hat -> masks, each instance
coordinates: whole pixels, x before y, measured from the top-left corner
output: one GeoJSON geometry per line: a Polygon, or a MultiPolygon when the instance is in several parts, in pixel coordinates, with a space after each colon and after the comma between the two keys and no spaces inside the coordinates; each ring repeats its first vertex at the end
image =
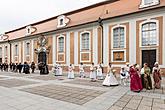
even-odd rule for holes
{"type": "Polygon", "coordinates": [[[141,67],[138,65],[137,64],[135,68],[139,69],[141,67]]]}
{"type": "Polygon", "coordinates": [[[160,63],[157,62],[156,61],[154,65],[158,65],[160,63]]]}
{"type": "Polygon", "coordinates": [[[129,65],[129,62],[127,62],[126,65],[129,65]]]}

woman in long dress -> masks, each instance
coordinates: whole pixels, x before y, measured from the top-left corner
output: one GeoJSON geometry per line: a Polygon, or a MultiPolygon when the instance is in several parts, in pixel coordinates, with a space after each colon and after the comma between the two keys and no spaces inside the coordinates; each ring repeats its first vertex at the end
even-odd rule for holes
{"type": "Polygon", "coordinates": [[[81,78],[85,78],[84,66],[83,63],[80,63],[79,70],[79,77],[81,78]]]}
{"type": "Polygon", "coordinates": [[[74,70],[73,72],[74,68],[72,64],[70,64],[70,66],[68,68],[69,71],[68,75],[68,79],[74,79],[75,78],[74,75],[74,70]]]}
{"type": "Polygon", "coordinates": [[[90,78],[92,82],[95,82],[96,80],[96,69],[97,69],[94,65],[94,64],[93,62],[90,68],[90,78]]]}
{"type": "Polygon", "coordinates": [[[61,64],[59,64],[57,69],[58,73],[58,76],[62,76],[62,69],[61,64]]]}
{"type": "Polygon", "coordinates": [[[143,89],[142,88],[141,80],[139,76],[140,75],[139,72],[140,71],[138,66],[137,68],[137,64],[135,64],[131,67],[130,68],[130,76],[131,80],[130,83],[130,87],[131,91],[138,92],[139,92],[143,89]]]}
{"type": "Polygon", "coordinates": [[[147,63],[144,63],[144,67],[142,68],[141,73],[143,75],[142,78],[142,82],[143,88],[145,88],[149,90],[152,89],[152,81],[150,75],[151,71],[150,68],[149,68],[147,63]]]}
{"type": "Polygon", "coordinates": [[[160,70],[158,62],[155,62],[155,65],[154,65],[152,73],[153,73],[154,85],[154,86],[156,89],[160,89],[161,87],[161,77],[160,70]]]}
{"type": "Polygon", "coordinates": [[[108,70],[108,74],[106,76],[105,80],[103,81],[103,85],[106,86],[117,86],[119,84],[113,73],[112,66],[111,68],[111,63],[109,63],[108,68],[107,72],[108,70]]]}
{"type": "Polygon", "coordinates": [[[102,80],[103,80],[102,65],[100,63],[97,68],[97,79],[102,80]]]}

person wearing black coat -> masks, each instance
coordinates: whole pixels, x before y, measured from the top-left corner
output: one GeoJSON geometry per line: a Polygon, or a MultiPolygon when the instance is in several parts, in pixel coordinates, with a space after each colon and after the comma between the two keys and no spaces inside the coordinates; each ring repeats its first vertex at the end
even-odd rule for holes
{"type": "Polygon", "coordinates": [[[26,74],[30,74],[30,66],[26,63],[28,62],[24,62],[24,73],[26,74]]]}
{"type": "Polygon", "coordinates": [[[17,66],[17,68],[19,71],[19,73],[21,73],[23,66],[20,62],[17,66]]]}

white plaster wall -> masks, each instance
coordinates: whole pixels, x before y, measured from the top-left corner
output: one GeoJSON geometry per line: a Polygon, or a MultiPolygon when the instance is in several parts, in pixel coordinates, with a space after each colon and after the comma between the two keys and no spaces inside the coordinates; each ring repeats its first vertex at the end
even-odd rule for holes
{"type": "Polygon", "coordinates": [[[108,30],[109,26],[108,24],[104,24],[103,27],[103,33],[104,31],[103,36],[104,36],[103,43],[104,43],[103,46],[103,64],[106,65],[109,63],[109,44],[108,46],[109,39],[108,41],[109,34],[109,30],[108,32],[109,28],[108,30]]]}
{"type": "Polygon", "coordinates": [[[76,30],[74,33],[74,65],[78,65],[78,32],[76,30]]]}
{"type": "Polygon", "coordinates": [[[162,65],[165,69],[165,12],[163,15],[163,65],[162,65]]]}
{"type": "Polygon", "coordinates": [[[25,43],[24,40],[22,44],[23,46],[23,57],[22,55],[23,59],[23,63],[25,60],[25,43]]]}
{"type": "Polygon", "coordinates": [[[97,27],[94,27],[93,30],[93,60],[94,64],[97,64],[98,62],[98,38],[97,31],[97,27]]]}
{"type": "Polygon", "coordinates": [[[32,38],[31,43],[32,46],[31,47],[31,62],[35,61],[34,60],[34,40],[32,38]]]}
{"type": "Polygon", "coordinates": [[[4,62],[4,45],[2,45],[2,62],[4,62]]]}
{"type": "Polygon", "coordinates": [[[134,20],[130,20],[129,25],[129,29],[130,27],[129,32],[129,63],[131,64],[135,64],[136,62],[136,21],[134,20]]]}
{"type": "Polygon", "coordinates": [[[67,32],[66,37],[66,65],[69,65],[70,63],[70,32],[67,32]]]}

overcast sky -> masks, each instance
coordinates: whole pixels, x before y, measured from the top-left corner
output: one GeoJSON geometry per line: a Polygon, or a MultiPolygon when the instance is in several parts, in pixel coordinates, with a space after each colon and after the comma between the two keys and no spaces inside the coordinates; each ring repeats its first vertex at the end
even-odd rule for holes
{"type": "Polygon", "coordinates": [[[18,28],[26,25],[32,23],[52,17],[63,13],[66,12],[84,7],[98,2],[105,1],[103,0],[0,0],[0,33],[4,33],[4,32],[18,28]]]}

